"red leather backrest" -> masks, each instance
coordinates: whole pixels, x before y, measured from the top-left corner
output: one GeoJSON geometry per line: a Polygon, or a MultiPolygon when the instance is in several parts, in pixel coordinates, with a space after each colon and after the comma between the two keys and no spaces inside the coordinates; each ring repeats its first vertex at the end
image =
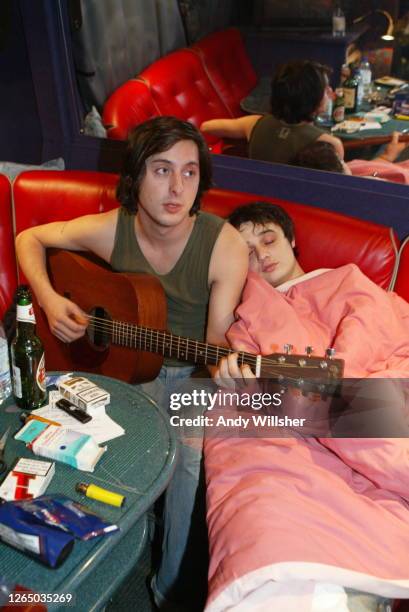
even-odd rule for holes
{"type": "Polygon", "coordinates": [[[405,240],[401,247],[400,256],[400,262],[397,276],[395,285],[392,289],[409,302],[409,235],[405,240]]]}
{"type": "Polygon", "coordinates": [[[199,127],[203,121],[208,119],[232,116],[220,98],[210,81],[197,54],[190,50],[184,49],[172,53],[159,59],[143,71],[140,75],[146,82],[150,88],[154,102],[162,115],[172,115],[190,122],[199,127]]]}
{"type": "Polygon", "coordinates": [[[296,229],[296,241],[299,253],[300,264],[306,272],[322,267],[335,268],[350,262],[356,263],[365,274],[381,287],[388,289],[395,263],[397,238],[391,228],[322,209],[280,200],[275,198],[268,198],[250,194],[231,192],[224,190],[214,189],[205,196],[202,208],[225,217],[239,206],[252,201],[268,201],[282,206],[293,218],[296,229]]]}
{"type": "Polygon", "coordinates": [[[16,233],[33,226],[55,221],[68,220],[83,215],[107,211],[119,205],[114,196],[118,175],[97,172],[75,171],[31,171],[20,174],[15,181],[13,187],[16,233]]]}
{"type": "Polygon", "coordinates": [[[102,119],[109,138],[123,140],[127,139],[128,134],[130,130],[137,125],[153,117],[161,114],[154,103],[149,88],[146,83],[139,79],[133,79],[126,82],[120,87],[109,97],[104,106],[102,119]]]}
{"type": "Polygon", "coordinates": [[[5,175],[0,175],[0,319],[2,319],[7,309],[11,304],[14,292],[17,285],[17,275],[15,253],[13,235],[12,209],[11,202],[11,187],[8,179],[5,175]]]}
{"type": "Polygon", "coordinates": [[[258,78],[252,66],[246,51],[241,34],[235,27],[213,33],[197,42],[192,47],[201,57],[208,75],[223,101],[235,118],[244,114],[240,106],[240,102],[256,85],[258,78]]]}
{"type": "MultiPolygon", "coordinates": [[[[354,261],[375,282],[388,289],[394,265],[396,252],[393,232],[389,228],[325,210],[289,202],[242,193],[218,189],[213,189],[204,196],[202,209],[225,217],[238,206],[250,201],[261,200],[281,204],[295,220],[297,245],[299,249],[301,266],[307,271],[320,267],[336,267],[354,261]]],[[[119,205],[115,197],[116,175],[103,173],[79,171],[33,171],[21,174],[16,180],[14,186],[14,200],[17,232],[34,225],[59,220],[67,220],[81,215],[107,211],[119,205]]]]}

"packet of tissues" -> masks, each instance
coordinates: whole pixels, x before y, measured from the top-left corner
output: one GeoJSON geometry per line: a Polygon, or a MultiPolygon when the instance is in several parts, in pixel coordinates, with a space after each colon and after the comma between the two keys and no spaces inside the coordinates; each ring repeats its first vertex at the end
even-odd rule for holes
{"type": "Polygon", "coordinates": [[[31,449],[34,454],[65,463],[80,470],[93,472],[96,465],[102,454],[106,451],[106,447],[99,447],[92,436],[61,427],[61,426],[52,425],[35,420],[30,420],[24,426],[15,436],[15,439],[25,442],[27,447],[31,449]]]}

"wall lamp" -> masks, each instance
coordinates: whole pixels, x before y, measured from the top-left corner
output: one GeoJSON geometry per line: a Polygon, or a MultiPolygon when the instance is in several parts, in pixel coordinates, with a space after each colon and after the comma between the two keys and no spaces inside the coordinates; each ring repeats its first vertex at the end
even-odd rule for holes
{"type": "Polygon", "coordinates": [[[393,30],[394,28],[394,23],[392,17],[390,13],[384,10],[380,9],[375,9],[375,10],[367,13],[353,20],[353,24],[358,23],[364,20],[368,17],[374,13],[379,13],[386,17],[388,24],[386,32],[381,36],[381,40],[390,41],[394,40],[393,30]]]}

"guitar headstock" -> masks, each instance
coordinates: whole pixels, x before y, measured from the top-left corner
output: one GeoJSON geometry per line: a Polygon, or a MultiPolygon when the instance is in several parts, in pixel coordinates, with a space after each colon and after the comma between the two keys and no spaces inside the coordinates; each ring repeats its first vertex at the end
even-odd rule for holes
{"type": "Polygon", "coordinates": [[[292,354],[292,345],[285,344],[283,353],[274,353],[268,356],[262,357],[260,371],[260,378],[272,379],[283,385],[300,389],[303,393],[316,392],[323,396],[330,395],[335,392],[343,377],[344,367],[344,360],[335,358],[335,348],[328,348],[325,356],[319,356],[313,355],[313,348],[309,345],[305,350],[305,354],[292,354]]]}

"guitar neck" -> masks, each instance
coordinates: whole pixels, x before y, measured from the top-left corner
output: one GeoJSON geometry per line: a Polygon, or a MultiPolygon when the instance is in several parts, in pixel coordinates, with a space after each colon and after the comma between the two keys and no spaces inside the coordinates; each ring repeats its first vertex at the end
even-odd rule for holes
{"type": "MultiPolygon", "coordinates": [[[[160,354],[164,356],[191,363],[207,365],[217,365],[221,358],[233,352],[230,348],[219,346],[172,334],[171,332],[158,330],[117,321],[112,321],[112,342],[118,345],[125,346],[139,350],[160,354]]],[[[246,363],[255,368],[257,361],[257,356],[243,352],[238,352],[240,365],[246,363]]]]}

